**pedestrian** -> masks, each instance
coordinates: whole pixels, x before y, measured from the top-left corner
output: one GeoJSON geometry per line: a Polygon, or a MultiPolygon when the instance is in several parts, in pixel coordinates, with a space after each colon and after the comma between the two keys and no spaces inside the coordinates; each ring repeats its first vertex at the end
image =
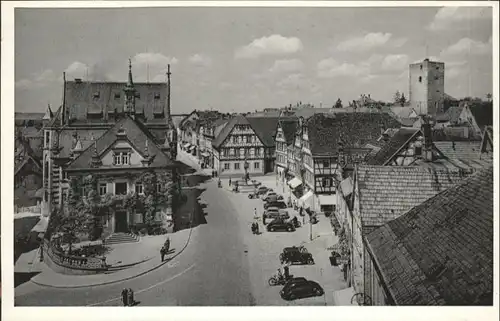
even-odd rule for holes
{"type": "Polygon", "coordinates": [[[166,253],[165,248],[163,245],[160,251],[161,257],[161,262],[165,261],[164,260],[165,255],[166,253]]]}
{"type": "Polygon", "coordinates": [[[123,289],[121,293],[122,297],[122,300],[123,306],[128,306],[128,291],[127,289],[123,289]]]}
{"type": "Polygon", "coordinates": [[[254,208],[254,219],[257,219],[258,218],[257,214],[257,210],[258,209],[254,208]]]}
{"type": "Polygon", "coordinates": [[[164,244],[165,255],[167,253],[168,253],[170,246],[170,239],[167,235],[167,238],[164,244]]]}
{"type": "Polygon", "coordinates": [[[233,185],[232,184],[231,178],[229,178],[229,186],[233,185]]]}
{"type": "Polygon", "coordinates": [[[135,302],[134,299],[134,293],[132,289],[130,287],[127,291],[128,295],[128,301],[127,299],[128,306],[133,306],[135,302]]]}
{"type": "Polygon", "coordinates": [[[284,267],[284,273],[285,279],[288,279],[290,275],[289,272],[289,267],[290,266],[286,265],[284,267]]]}
{"type": "Polygon", "coordinates": [[[303,214],[303,207],[300,207],[299,211],[299,215],[301,216],[305,216],[303,214]]]}

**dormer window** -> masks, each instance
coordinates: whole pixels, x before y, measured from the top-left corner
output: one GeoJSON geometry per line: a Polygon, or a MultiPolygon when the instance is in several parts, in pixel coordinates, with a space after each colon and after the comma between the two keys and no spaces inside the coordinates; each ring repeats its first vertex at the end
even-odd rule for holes
{"type": "Polygon", "coordinates": [[[159,100],[160,98],[160,93],[155,93],[154,95],[154,99],[159,100]]]}
{"type": "Polygon", "coordinates": [[[115,93],[114,95],[114,99],[120,99],[121,96],[120,93],[115,93]]]}
{"type": "Polygon", "coordinates": [[[140,99],[140,93],[137,92],[135,95],[136,100],[137,99],[140,99]]]}
{"type": "Polygon", "coordinates": [[[419,76],[418,80],[421,84],[422,80],[422,78],[423,77],[419,76]]]}
{"type": "Polygon", "coordinates": [[[98,91],[96,92],[94,92],[93,95],[93,99],[95,99],[95,100],[100,98],[100,92],[98,91]]]}
{"type": "Polygon", "coordinates": [[[130,152],[128,151],[114,151],[113,154],[113,165],[119,165],[117,166],[125,165],[129,165],[130,163],[130,152]]]}

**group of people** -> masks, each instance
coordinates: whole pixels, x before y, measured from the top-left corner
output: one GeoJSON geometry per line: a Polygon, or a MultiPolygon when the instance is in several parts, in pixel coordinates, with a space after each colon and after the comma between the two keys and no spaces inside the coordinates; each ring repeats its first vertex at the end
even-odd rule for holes
{"type": "Polygon", "coordinates": [[[281,278],[285,278],[285,280],[290,278],[289,267],[288,263],[287,265],[283,266],[283,268],[278,268],[278,277],[281,278]],[[283,273],[282,271],[283,269],[283,273]]]}
{"type": "Polygon", "coordinates": [[[124,288],[121,293],[122,297],[123,306],[133,306],[135,302],[134,297],[134,293],[132,289],[130,288],[124,288]]]}

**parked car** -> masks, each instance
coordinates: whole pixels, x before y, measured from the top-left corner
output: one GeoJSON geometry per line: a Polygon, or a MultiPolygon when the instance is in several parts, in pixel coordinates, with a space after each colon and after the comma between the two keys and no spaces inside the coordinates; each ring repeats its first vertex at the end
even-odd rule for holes
{"type": "Polygon", "coordinates": [[[270,189],[265,186],[259,186],[256,191],[258,195],[262,195],[266,194],[269,190],[270,189]]]}
{"type": "Polygon", "coordinates": [[[264,209],[267,209],[271,207],[276,207],[282,209],[286,209],[287,207],[286,203],[282,201],[278,201],[274,202],[266,202],[264,205],[264,209]]]}
{"type": "Polygon", "coordinates": [[[269,193],[263,200],[266,202],[271,202],[284,201],[284,197],[281,195],[277,194],[273,192],[274,193],[269,193]]]}
{"type": "Polygon", "coordinates": [[[287,211],[283,209],[280,209],[276,207],[271,207],[264,211],[263,217],[263,221],[265,224],[265,220],[270,218],[273,219],[277,218],[281,218],[285,220],[290,218],[290,217],[287,211]]]}
{"type": "Polygon", "coordinates": [[[285,263],[296,264],[294,263],[303,264],[314,264],[314,260],[311,253],[309,253],[305,247],[302,246],[298,247],[295,246],[291,247],[285,247],[279,257],[281,264],[285,263]]]}
{"type": "Polygon", "coordinates": [[[271,232],[278,231],[286,231],[291,232],[295,231],[295,228],[292,223],[289,222],[279,218],[276,218],[267,225],[267,231],[271,232]]]}
{"type": "Polygon", "coordinates": [[[277,193],[273,191],[271,191],[267,193],[262,197],[263,202],[264,201],[266,201],[272,197],[277,197],[277,193]]]}
{"type": "Polygon", "coordinates": [[[305,298],[315,296],[321,296],[324,294],[324,290],[322,288],[317,282],[309,280],[305,280],[307,281],[291,282],[287,283],[280,292],[281,297],[286,300],[294,300],[300,298],[305,298]]]}
{"type": "Polygon", "coordinates": [[[272,195],[276,195],[276,191],[275,193],[272,189],[268,189],[268,191],[261,196],[262,201],[263,200],[266,200],[268,196],[272,195]]]}

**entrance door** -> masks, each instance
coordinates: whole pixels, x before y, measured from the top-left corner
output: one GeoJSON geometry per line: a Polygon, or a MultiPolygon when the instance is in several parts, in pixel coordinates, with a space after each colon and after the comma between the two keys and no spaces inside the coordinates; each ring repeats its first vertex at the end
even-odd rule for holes
{"type": "Polygon", "coordinates": [[[128,231],[127,216],[127,212],[125,211],[118,211],[116,212],[115,213],[115,227],[114,232],[126,232],[128,231]]]}

